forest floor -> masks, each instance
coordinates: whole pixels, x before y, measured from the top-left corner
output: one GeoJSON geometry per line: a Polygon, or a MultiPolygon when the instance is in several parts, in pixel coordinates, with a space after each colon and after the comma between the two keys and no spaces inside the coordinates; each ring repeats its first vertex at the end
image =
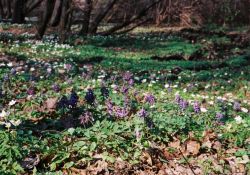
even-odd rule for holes
{"type": "Polygon", "coordinates": [[[34,40],[34,34],[35,28],[31,25],[12,25],[0,24],[0,171],[0,175],[19,174],[45,174],[50,175],[73,174],[77,175],[94,174],[185,175],[222,174],[242,175],[250,174],[250,48],[249,42],[245,40],[244,29],[230,30],[218,28],[188,29],[182,28],[140,28],[130,34],[110,36],[91,36],[83,38],[73,36],[64,44],[59,44],[58,39],[52,32],[48,33],[42,41],[34,40]]]}

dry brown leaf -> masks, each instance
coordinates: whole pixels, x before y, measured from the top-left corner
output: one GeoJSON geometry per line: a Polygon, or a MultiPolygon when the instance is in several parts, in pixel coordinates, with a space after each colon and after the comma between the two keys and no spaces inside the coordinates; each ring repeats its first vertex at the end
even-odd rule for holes
{"type": "Polygon", "coordinates": [[[180,140],[177,140],[169,143],[169,147],[176,148],[176,149],[180,148],[180,140]]]}
{"type": "Polygon", "coordinates": [[[222,146],[222,144],[218,141],[217,141],[213,143],[212,148],[218,151],[221,150],[222,146]]]}
{"type": "Polygon", "coordinates": [[[55,98],[50,98],[46,100],[46,108],[50,110],[55,109],[56,108],[57,100],[59,99],[55,98]]]}
{"type": "Polygon", "coordinates": [[[92,165],[89,167],[87,169],[90,174],[95,174],[95,175],[100,173],[104,171],[106,171],[107,173],[108,169],[108,163],[102,160],[98,160],[94,165],[92,165]]]}
{"type": "Polygon", "coordinates": [[[186,152],[184,152],[188,155],[192,154],[193,155],[197,155],[199,153],[200,147],[200,143],[199,142],[190,140],[190,142],[189,140],[186,144],[186,152]]]}
{"type": "Polygon", "coordinates": [[[147,162],[151,167],[153,164],[152,159],[149,153],[147,152],[143,152],[142,156],[141,157],[142,162],[147,162]]]}

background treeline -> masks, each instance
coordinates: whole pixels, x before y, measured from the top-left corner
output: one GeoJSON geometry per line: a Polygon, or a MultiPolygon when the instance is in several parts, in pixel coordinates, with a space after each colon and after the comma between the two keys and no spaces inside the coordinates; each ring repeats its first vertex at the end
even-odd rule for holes
{"type": "Polygon", "coordinates": [[[115,33],[121,33],[129,31],[140,25],[151,24],[149,25],[180,26],[188,27],[201,26],[213,23],[219,25],[229,26],[248,25],[250,24],[250,0],[0,0],[0,19],[2,22],[25,23],[26,17],[36,17],[34,18],[38,25],[37,36],[41,38],[48,27],[58,27],[62,38],[71,30],[71,26],[76,23],[81,25],[79,32],[81,35],[92,34],[97,34],[107,35],[115,33]],[[106,29],[99,32],[98,27],[106,24],[113,24],[106,29]]]}

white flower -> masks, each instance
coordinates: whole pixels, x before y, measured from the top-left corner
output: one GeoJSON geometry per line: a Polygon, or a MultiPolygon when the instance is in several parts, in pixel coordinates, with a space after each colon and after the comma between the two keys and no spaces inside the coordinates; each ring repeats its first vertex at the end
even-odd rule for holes
{"type": "Polygon", "coordinates": [[[183,90],[184,93],[188,91],[187,90],[185,87],[183,90]]]}
{"type": "Polygon", "coordinates": [[[13,63],[11,62],[7,64],[8,67],[12,67],[13,65],[13,63]]]}
{"type": "Polygon", "coordinates": [[[241,109],[242,112],[247,113],[248,113],[248,109],[247,109],[243,107],[241,109]]]}
{"type": "Polygon", "coordinates": [[[111,86],[113,89],[117,87],[117,85],[113,84],[111,86]]]}
{"type": "Polygon", "coordinates": [[[16,101],[15,100],[11,100],[9,103],[9,106],[12,106],[16,104],[16,101]]]}
{"type": "Polygon", "coordinates": [[[147,81],[147,79],[143,79],[142,82],[142,83],[146,83],[147,81]]]}
{"type": "Polygon", "coordinates": [[[11,123],[15,126],[19,126],[21,124],[21,120],[20,119],[16,121],[14,120],[10,120],[11,123]]]}
{"type": "Polygon", "coordinates": [[[214,105],[214,101],[209,101],[208,104],[213,105],[214,105]]]}
{"type": "Polygon", "coordinates": [[[176,88],[179,86],[177,85],[172,86],[175,88],[176,88]]]}
{"type": "Polygon", "coordinates": [[[207,89],[212,85],[209,84],[208,83],[205,87],[205,89],[207,89]]]}
{"type": "Polygon", "coordinates": [[[161,91],[162,96],[163,95],[165,95],[167,94],[163,91],[161,91]]]}
{"type": "Polygon", "coordinates": [[[35,71],[35,68],[33,66],[30,70],[31,72],[35,71]]]}
{"type": "Polygon", "coordinates": [[[0,114],[0,118],[4,118],[8,116],[9,114],[10,113],[3,110],[0,114]]]}
{"type": "Polygon", "coordinates": [[[169,88],[171,86],[169,84],[165,84],[164,86],[165,88],[169,88]]]}
{"type": "Polygon", "coordinates": [[[207,111],[207,109],[203,107],[201,107],[201,112],[206,113],[207,111]]]}
{"type": "Polygon", "coordinates": [[[242,123],[243,119],[242,120],[241,116],[236,116],[235,119],[236,123],[238,124],[242,123]]]}
{"type": "Polygon", "coordinates": [[[135,80],[139,81],[141,79],[138,77],[134,77],[135,80]]]}
{"type": "Polygon", "coordinates": [[[6,124],[5,122],[5,127],[8,128],[12,127],[11,126],[11,123],[7,122],[6,124]]]}

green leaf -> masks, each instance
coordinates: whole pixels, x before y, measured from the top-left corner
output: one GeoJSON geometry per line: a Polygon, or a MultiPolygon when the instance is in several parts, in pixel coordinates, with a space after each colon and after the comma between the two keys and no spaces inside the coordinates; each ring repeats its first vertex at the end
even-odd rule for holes
{"type": "Polygon", "coordinates": [[[72,161],[67,163],[64,165],[65,170],[66,169],[67,169],[71,168],[74,164],[74,162],[72,161]]]}
{"type": "Polygon", "coordinates": [[[94,142],[92,142],[90,146],[90,151],[94,151],[96,148],[97,144],[94,142]]]}

